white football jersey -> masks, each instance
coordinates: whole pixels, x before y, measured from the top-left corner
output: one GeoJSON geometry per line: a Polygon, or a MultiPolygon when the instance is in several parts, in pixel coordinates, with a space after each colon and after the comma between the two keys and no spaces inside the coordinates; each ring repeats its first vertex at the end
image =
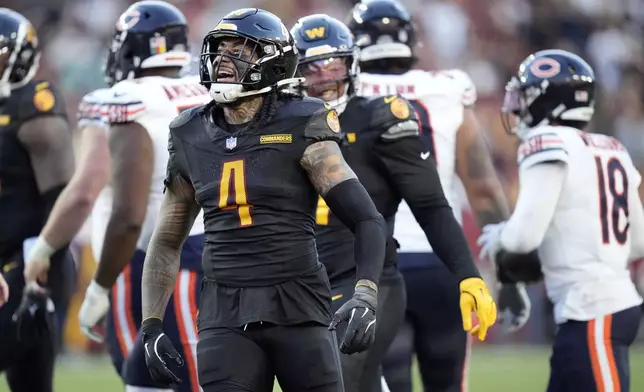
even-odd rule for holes
{"type": "Polygon", "coordinates": [[[631,225],[634,219],[642,220],[642,216],[629,215],[629,201],[639,203],[638,188],[642,179],[624,146],[616,139],[605,135],[585,133],[572,128],[560,126],[545,126],[531,130],[526,139],[518,148],[518,169],[523,170],[535,164],[550,161],[562,161],[567,163],[566,178],[551,221],[541,244],[538,249],[548,295],[555,305],[554,311],[555,319],[559,323],[569,320],[589,320],[639,305],[642,301],[630,277],[628,266],[632,245],[640,246],[642,238],[635,238],[631,225]]]}
{"type": "MultiPolygon", "coordinates": [[[[137,249],[145,251],[151,238],[158,216],[163,197],[164,182],[169,155],[167,150],[170,122],[183,110],[210,102],[211,98],[207,90],[199,84],[199,78],[194,76],[179,78],[170,78],[154,76],[120,82],[109,89],[100,89],[86,95],[79,106],[79,118],[100,118],[112,124],[137,122],[147,130],[153,143],[154,157],[153,176],[149,193],[149,200],[147,212],[137,244],[137,249]]],[[[99,259],[102,249],[105,234],[112,208],[112,188],[109,184],[101,192],[92,213],[92,228],[91,243],[95,259],[99,259]]],[[[203,212],[201,212],[193,225],[190,235],[204,234],[203,212]]]]}
{"type": "MultiPolygon", "coordinates": [[[[461,203],[458,195],[455,169],[456,153],[456,135],[463,121],[465,108],[474,104],[476,100],[476,91],[473,83],[467,74],[459,70],[450,70],[435,72],[428,72],[420,70],[412,70],[400,75],[359,73],[357,88],[358,95],[373,96],[399,94],[408,100],[416,110],[424,140],[429,146],[429,152],[422,155],[423,159],[431,159],[430,153],[436,163],[444,193],[459,223],[462,221],[461,203]]],[[[400,245],[399,252],[433,252],[424,232],[413,215],[409,206],[404,200],[400,205],[396,214],[394,236],[400,245]]]]}

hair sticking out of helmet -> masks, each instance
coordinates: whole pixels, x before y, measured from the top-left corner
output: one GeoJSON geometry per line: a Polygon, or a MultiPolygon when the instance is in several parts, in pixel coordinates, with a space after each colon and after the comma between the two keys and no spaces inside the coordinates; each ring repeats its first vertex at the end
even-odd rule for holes
{"type": "Polygon", "coordinates": [[[506,93],[502,109],[502,119],[506,131],[516,134],[522,137],[532,128],[545,125],[560,125],[583,129],[591,121],[594,111],[594,97],[595,77],[594,72],[590,65],[580,57],[572,53],[561,50],[545,50],[530,55],[520,64],[517,75],[512,77],[506,86],[506,93]]]}
{"type": "Polygon", "coordinates": [[[191,60],[188,43],[188,27],[184,14],[174,6],[163,1],[153,0],[143,0],[133,4],[117,19],[114,35],[108,53],[105,69],[106,80],[109,86],[126,79],[138,78],[144,70],[154,69],[181,68],[190,64],[191,60]]]}
{"type": "Polygon", "coordinates": [[[40,56],[38,38],[35,30],[33,26],[25,17],[18,13],[6,8],[0,8],[0,97],[6,97],[10,95],[12,90],[23,86],[31,81],[38,69],[40,56]]]}
{"type": "Polygon", "coordinates": [[[298,86],[302,94],[322,99],[335,108],[339,113],[343,111],[349,98],[354,94],[355,86],[355,80],[358,74],[357,48],[354,42],[353,35],[345,24],[336,19],[324,14],[316,14],[301,18],[291,30],[299,55],[298,75],[306,80],[298,86]]]}
{"type": "Polygon", "coordinates": [[[405,72],[410,69],[417,60],[413,51],[417,45],[415,28],[410,15],[404,7],[396,0],[372,0],[362,2],[355,5],[351,13],[347,24],[354,35],[356,40],[356,44],[360,49],[360,66],[362,70],[372,73],[396,73],[405,72]]]}

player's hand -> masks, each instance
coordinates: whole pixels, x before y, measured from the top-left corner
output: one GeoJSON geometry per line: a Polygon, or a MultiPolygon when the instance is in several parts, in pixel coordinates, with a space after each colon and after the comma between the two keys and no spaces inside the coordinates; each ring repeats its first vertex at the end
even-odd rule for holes
{"type": "Polygon", "coordinates": [[[492,296],[484,281],[480,278],[473,277],[465,279],[459,283],[460,293],[460,305],[464,330],[473,335],[478,335],[479,340],[485,340],[488,329],[495,323],[497,316],[497,310],[496,305],[492,296]],[[472,312],[476,313],[478,320],[478,325],[473,326],[472,319],[472,312]]]}
{"type": "Polygon", "coordinates": [[[16,325],[16,329],[18,333],[18,340],[27,339],[30,341],[42,339],[52,333],[56,327],[55,322],[55,307],[46,290],[34,283],[24,286],[21,303],[14,313],[12,319],[16,325]]]}
{"type": "Polygon", "coordinates": [[[336,312],[330,325],[328,330],[335,330],[337,326],[342,322],[347,322],[348,324],[345,334],[340,345],[340,351],[345,354],[359,353],[368,349],[375,339],[377,299],[377,291],[366,285],[358,284],[355,289],[353,296],[336,312]]]}
{"type": "Polygon", "coordinates": [[[163,320],[156,318],[149,318],[143,321],[141,328],[142,339],[144,343],[146,364],[153,380],[166,386],[179,385],[181,381],[170,368],[176,369],[182,367],[184,363],[183,359],[173,346],[170,340],[164,333],[162,329],[163,320]]]}
{"type": "Polygon", "coordinates": [[[109,299],[109,290],[101,286],[93,279],[86,291],[84,300],[81,306],[78,316],[82,333],[88,338],[101,344],[104,340],[104,336],[96,329],[97,324],[104,318],[108,311],[110,306],[109,299]]]}
{"type": "Polygon", "coordinates": [[[0,307],[1,307],[8,301],[9,295],[9,288],[7,283],[2,274],[0,272],[0,307]]]}
{"type": "Polygon", "coordinates": [[[527,322],[529,318],[531,309],[531,303],[526,290],[525,284],[521,283],[515,284],[502,284],[499,291],[498,300],[499,316],[500,322],[508,332],[515,332],[524,326],[527,322]]]}
{"type": "Polygon", "coordinates": [[[25,260],[24,273],[24,277],[26,285],[31,285],[35,283],[39,280],[42,282],[46,282],[47,276],[50,266],[50,257],[56,251],[52,246],[48,244],[43,236],[29,238],[23,241],[23,255],[25,260]]]}
{"type": "Polygon", "coordinates": [[[479,255],[479,259],[486,259],[494,263],[495,263],[496,256],[501,248],[500,237],[501,239],[501,234],[507,222],[502,222],[498,223],[485,225],[481,230],[481,234],[477,240],[477,245],[482,246],[479,255]]]}

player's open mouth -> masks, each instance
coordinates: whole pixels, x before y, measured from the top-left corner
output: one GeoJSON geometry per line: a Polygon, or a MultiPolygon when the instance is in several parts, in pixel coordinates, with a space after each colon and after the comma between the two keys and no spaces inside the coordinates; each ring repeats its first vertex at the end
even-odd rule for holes
{"type": "Polygon", "coordinates": [[[222,66],[222,68],[218,70],[217,78],[217,82],[220,83],[233,83],[237,82],[237,76],[235,70],[233,70],[229,68],[223,68],[222,66]]]}

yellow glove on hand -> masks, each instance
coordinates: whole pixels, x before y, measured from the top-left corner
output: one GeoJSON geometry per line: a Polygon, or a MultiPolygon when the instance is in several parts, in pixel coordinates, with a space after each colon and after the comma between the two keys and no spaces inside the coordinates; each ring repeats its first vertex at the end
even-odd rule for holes
{"type": "Polygon", "coordinates": [[[496,304],[485,283],[481,278],[467,278],[460,282],[459,286],[460,290],[460,305],[464,330],[473,335],[478,335],[479,340],[484,341],[486,336],[487,330],[495,323],[497,316],[497,309],[496,304]],[[478,318],[479,324],[473,327],[472,322],[472,312],[476,313],[478,318]]]}

